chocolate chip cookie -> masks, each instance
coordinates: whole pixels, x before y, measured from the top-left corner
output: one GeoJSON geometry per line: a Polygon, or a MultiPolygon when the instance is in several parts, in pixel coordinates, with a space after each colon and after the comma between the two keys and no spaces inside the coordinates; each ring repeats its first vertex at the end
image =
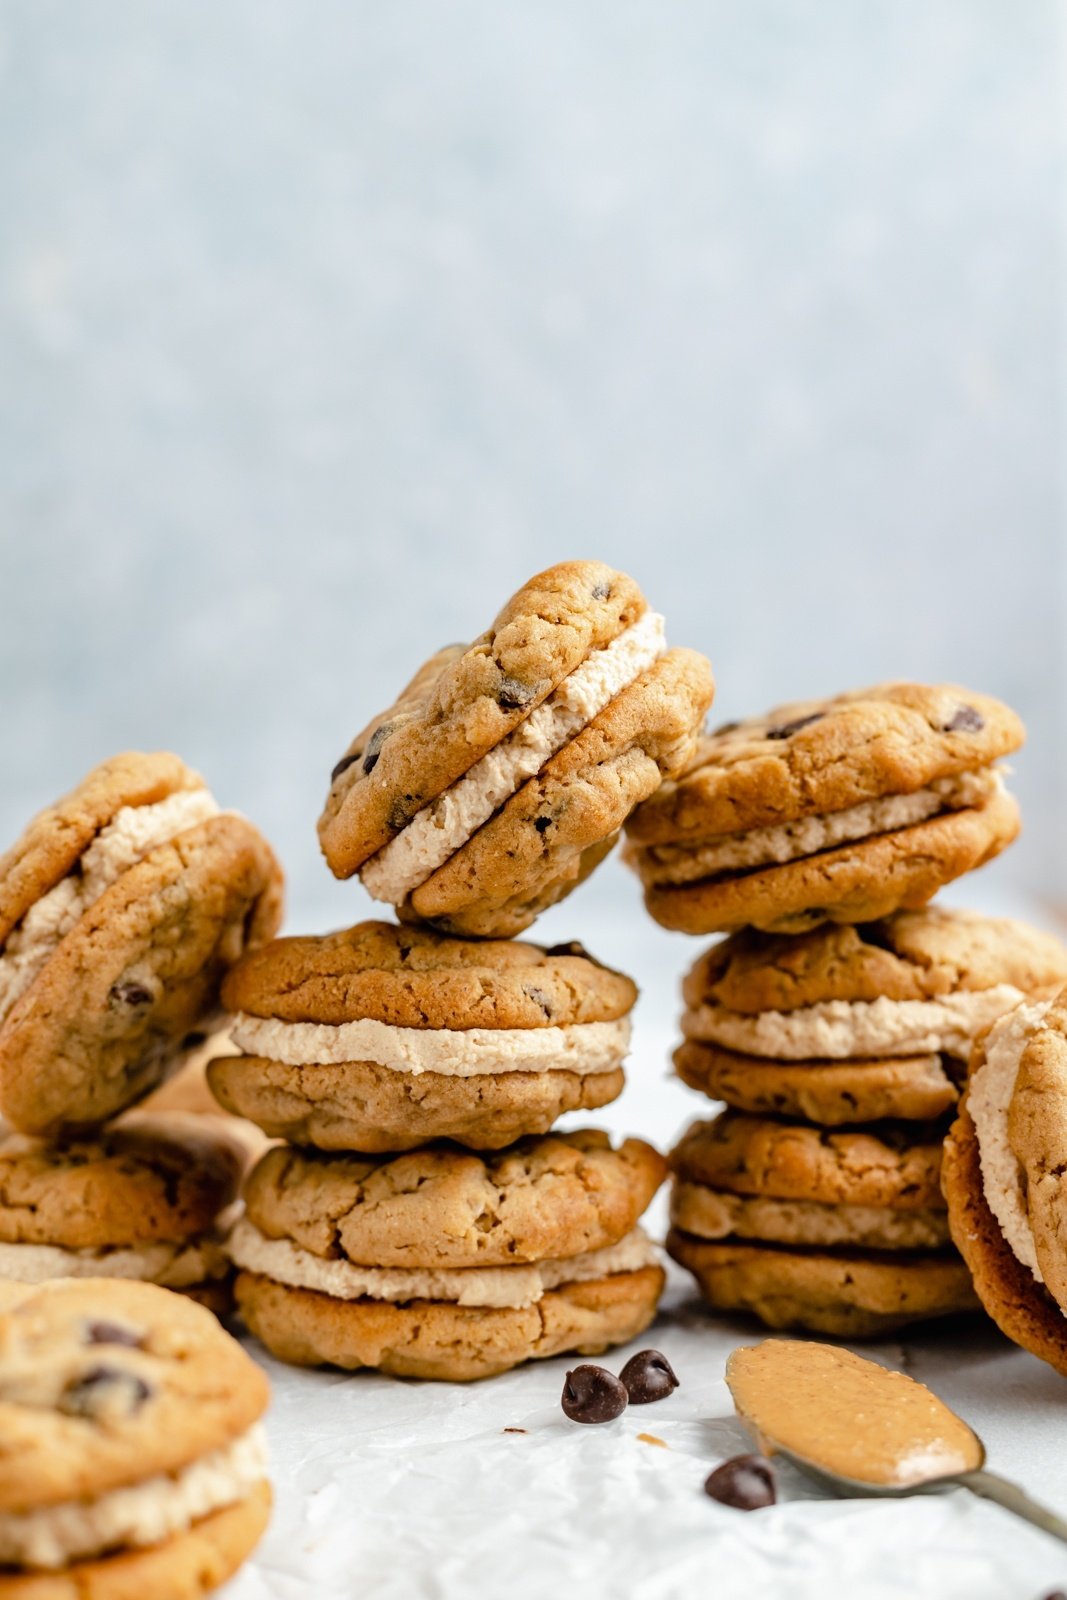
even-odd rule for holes
{"type": "Polygon", "coordinates": [[[999,701],[952,686],[891,683],[826,700],[783,706],[765,716],[730,725],[702,740],[684,772],[635,810],[627,825],[627,858],[641,876],[649,913],[666,927],[692,933],[728,932],[749,925],[769,932],[798,933],[826,920],[848,923],[875,920],[896,910],[921,908],[945,884],[997,855],[1019,832],[1018,809],[995,762],[1021,745],[1025,732],[1017,716],[999,701]]]}
{"type": "Polygon", "coordinates": [[[99,1124],[143,1096],[166,1077],[188,1035],[215,1010],[222,975],[245,949],[273,935],[281,916],[281,872],[258,830],[236,813],[221,812],[201,779],[173,755],[126,754],[96,768],[69,796],[41,814],[0,862],[0,1111],[24,1132],[42,1134],[99,1124]]]}
{"type": "Polygon", "coordinates": [[[432,1139],[447,1138],[478,1149],[498,1149],[525,1135],[545,1133],[563,1112],[601,1106],[621,1093],[636,988],[630,979],[597,963],[576,943],[544,949],[524,942],[455,940],[427,929],[368,922],[329,936],[280,939],[249,954],[228,975],[222,993],[235,1018],[233,1036],[243,1053],[219,1058],[209,1068],[210,1085],[223,1106],[257,1123],[266,1133],[320,1148],[376,1153],[414,1148],[432,1139]]]}
{"type": "Polygon", "coordinates": [[[521,1141],[501,1152],[479,1155],[445,1143],[385,1159],[330,1156],[280,1147],[267,1153],[246,1181],[246,1216],[233,1231],[228,1248],[239,1271],[235,1294],[246,1323],[277,1357],[295,1364],[373,1367],[398,1375],[464,1381],[502,1372],[524,1360],[575,1350],[594,1354],[634,1336],[650,1324],[664,1283],[656,1252],[637,1224],[666,1172],[663,1158],[640,1140],[628,1140],[615,1150],[601,1132],[582,1131],[521,1141]]]}
{"type": "Polygon", "coordinates": [[[507,937],[518,933],[583,879],[611,848],[628,814],[667,777],[682,770],[711,701],[714,687],[707,660],[691,651],[665,649],[662,618],[651,612],[633,580],[598,562],[568,562],[537,575],[510,600],[489,630],[469,646],[456,646],[432,656],[393,705],[358,734],[334,770],[318,833],[327,862],[339,878],[358,872],[373,897],[396,906],[404,920],[430,922],[445,932],[476,937],[507,937]]]}

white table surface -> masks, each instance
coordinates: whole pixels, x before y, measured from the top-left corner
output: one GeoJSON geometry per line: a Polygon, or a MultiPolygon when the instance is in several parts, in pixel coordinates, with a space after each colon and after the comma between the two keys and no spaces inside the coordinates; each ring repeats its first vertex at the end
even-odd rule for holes
{"type": "MultiPolygon", "coordinates": [[[[268,1420],[277,1503],[272,1525],[256,1556],[226,1590],[227,1600],[343,1600],[460,1600],[485,1594],[515,1600],[553,1595],[657,1600],[770,1595],[826,1600],[838,1584],[849,1599],[1034,1600],[1067,1583],[1067,1548],[965,1492],[895,1501],[835,1501],[783,1468],[778,1507],[748,1515],[715,1505],[702,1492],[703,1479],[715,1463],[750,1446],[735,1417],[722,1374],[729,1351],[762,1335],[753,1322],[710,1317],[695,1301],[687,1274],[674,1270],[658,1323],[632,1347],[600,1358],[616,1371],[632,1349],[654,1344],[668,1354],[682,1385],[657,1405],[631,1408],[612,1424],[585,1428],[566,1421],[558,1402],[568,1358],[533,1363],[497,1379],[463,1387],[285,1368],[249,1347],[270,1368],[275,1394],[268,1420]],[[662,1439],[666,1449],[639,1440],[642,1431],[662,1439]]],[[[1006,1343],[984,1319],[910,1330],[900,1342],[863,1346],[864,1351],[927,1382],[975,1427],[987,1444],[990,1466],[1067,1516],[1067,1383],[1042,1363],[1006,1343]]],[[[705,1103],[668,1078],[667,1057],[676,1031],[677,977],[702,946],[603,911],[592,915],[558,908],[538,925],[539,940],[580,935],[599,956],[640,974],[642,986],[627,1092],[616,1105],[584,1120],[666,1144],[705,1103]]],[[[653,1232],[663,1230],[663,1196],[649,1214],[653,1232]]]]}

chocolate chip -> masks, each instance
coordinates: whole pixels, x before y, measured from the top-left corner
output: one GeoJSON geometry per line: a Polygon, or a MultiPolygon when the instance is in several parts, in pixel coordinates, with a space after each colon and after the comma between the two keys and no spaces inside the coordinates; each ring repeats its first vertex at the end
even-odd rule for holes
{"type": "Polygon", "coordinates": [[[142,1337],[140,1333],[117,1323],[103,1320],[98,1320],[87,1323],[85,1331],[85,1341],[89,1344],[109,1344],[138,1348],[142,1345],[142,1337]]]}
{"type": "Polygon", "coordinates": [[[569,941],[548,947],[544,952],[547,957],[554,957],[569,956],[590,959],[588,953],[582,944],[577,941],[569,941]]]}
{"type": "Polygon", "coordinates": [[[388,825],[392,831],[398,832],[406,826],[418,808],[413,796],[409,794],[397,799],[391,807],[388,819],[388,825]]]}
{"type": "Polygon", "coordinates": [[[618,1378],[605,1368],[590,1364],[582,1364],[567,1373],[561,1397],[561,1406],[566,1416],[577,1423],[598,1424],[614,1420],[625,1410],[628,1400],[626,1388],[618,1378]]]}
{"type": "Polygon", "coordinates": [[[153,998],[152,992],[142,984],[132,981],[115,983],[109,993],[109,1000],[114,1003],[132,1007],[142,1006],[150,1003],[153,998]]]}
{"type": "Polygon", "coordinates": [[[704,1484],[705,1493],[711,1498],[723,1504],[747,1512],[777,1503],[776,1476],[773,1466],[765,1457],[757,1454],[748,1454],[732,1458],[724,1462],[709,1475],[704,1484]]]}
{"type": "Polygon", "coordinates": [[[187,1050],[193,1050],[202,1047],[207,1041],[208,1035],[200,1031],[194,1031],[187,1034],[182,1041],[182,1049],[187,1050]]]}
{"type": "Polygon", "coordinates": [[[521,709],[529,705],[536,695],[536,688],[523,684],[520,680],[504,675],[501,680],[497,695],[498,704],[503,709],[521,709]]]}
{"type": "Polygon", "coordinates": [[[738,729],[742,725],[737,721],[727,721],[712,730],[709,736],[713,738],[728,734],[738,729]]]}
{"type": "Polygon", "coordinates": [[[341,775],[359,759],[360,752],[356,751],[345,755],[339,760],[332,770],[331,775],[331,783],[335,781],[341,775]]]}
{"type": "Polygon", "coordinates": [[[544,991],[534,985],[524,985],[524,992],[544,1013],[547,1019],[552,1013],[551,1001],[544,991]]]}
{"type": "Polygon", "coordinates": [[[631,1404],[643,1404],[655,1402],[670,1395],[680,1384],[666,1356],[654,1349],[647,1349],[637,1353],[627,1361],[619,1375],[620,1380],[626,1389],[631,1404]]]}
{"type": "Polygon", "coordinates": [[[376,728],[368,743],[363,762],[363,773],[368,776],[373,770],[379,759],[382,747],[397,725],[393,722],[387,722],[376,728]]]}
{"type": "Polygon", "coordinates": [[[60,1399],[58,1409],[69,1416],[93,1417],[116,1410],[127,1416],[134,1413],[150,1398],[151,1391],[147,1383],[134,1373],[120,1369],[102,1366],[90,1369],[66,1387],[60,1399]]]}
{"type": "Polygon", "coordinates": [[[548,817],[537,817],[534,821],[534,825],[539,834],[543,836],[552,823],[552,819],[548,817]]]}
{"type": "Polygon", "coordinates": [[[612,591],[611,583],[601,582],[595,585],[591,591],[592,598],[598,600],[602,600],[610,598],[612,591]]]}
{"type": "Polygon", "coordinates": [[[826,713],[817,712],[788,722],[771,727],[766,731],[765,738],[772,740],[786,740],[796,732],[822,719],[826,713]]]}
{"type": "Polygon", "coordinates": [[[982,730],[985,725],[984,719],[976,709],[967,705],[963,705],[957,710],[949,721],[943,725],[943,731],[948,732],[964,731],[969,732],[976,732],[982,730]]]}

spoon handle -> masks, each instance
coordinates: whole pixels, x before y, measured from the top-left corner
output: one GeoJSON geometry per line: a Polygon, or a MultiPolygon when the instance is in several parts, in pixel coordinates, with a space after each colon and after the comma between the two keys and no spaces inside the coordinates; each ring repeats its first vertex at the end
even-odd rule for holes
{"type": "Polygon", "coordinates": [[[1067,1522],[1028,1496],[1023,1489],[1013,1482],[986,1470],[976,1470],[959,1476],[957,1481],[978,1495],[995,1502],[1044,1531],[1067,1543],[1067,1522]]]}

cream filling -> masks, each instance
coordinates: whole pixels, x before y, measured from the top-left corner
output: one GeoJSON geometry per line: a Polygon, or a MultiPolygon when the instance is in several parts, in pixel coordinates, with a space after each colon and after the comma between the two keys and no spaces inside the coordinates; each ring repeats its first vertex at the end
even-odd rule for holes
{"type": "Polygon", "coordinates": [[[1002,984],[978,991],[960,991],[934,1000],[902,1001],[881,997],[871,1002],[828,1001],[786,1012],[770,1011],[749,1015],[708,1003],[684,1012],[681,1029],[687,1038],[711,1042],[742,1053],[781,1060],[822,1060],[893,1057],[938,1052],[965,1058],[976,1035],[1026,997],[1014,985],[1002,984]]]}
{"type": "Polygon", "coordinates": [[[473,1077],[485,1074],[563,1070],[584,1074],[613,1070],[626,1057],[631,1025],[628,1017],[612,1021],[523,1029],[418,1029],[393,1026],[369,1018],[337,1025],[290,1023],[240,1013],[235,1017],[231,1038],[243,1052],[297,1067],[365,1061],[415,1075],[430,1071],[448,1076],[473,1077]]]}
{"type": "Polygon", "coordinates": [[[376,899],[395,904],[423,883],[481,827],[521,786],[666,650],[663,616],[647,611],[635,624],[577,666],[539,707],[450,787],[416,814],[403,830],[364,865],[359,876],[370,894],[376,899]]]}
{"type": "Polygon", "coordinates": [[[266,1442],[262,1427],[257,1425],[226,1447],[201,1458],[176,1474],[159,1474],[141,1483],[111,1491],[95,1499],[66,1502],[26,1513],[0,1513],[0,1565],[53,1570],[111,1550],[152,1545],[186,1530],[197,1520],[245,1498],[266,1474],[266,1442]]]}
{"type": "Polygon", "coordinates": [[[401,1269],[358,1266],[346,1260],[321,1258],[286,1239],[270,1239],[245,1217],[235,1227],[226,1246],[235,1265],[287,1285],[314,1290],[342,1300],[366,1298],[397,1303],[419,1300],[445,1301],[468,1307],[522,1309],[538,1303],[548,1291],[567,1283],[586,1282],[617,1273],[633,1271],[658,1262],[657,1249],[639,1226],[614,1245],[561,1260],[546,1260],[526,1265],[456,1269],[401,1269]]]}
{"type": "Polygon", "coordinates": [[[205,1235],[184,1244],[160,1243],[96,1250],[91,1249],[69,1250],[59,1246],[30,1243],[0,1243],[0,1280],[37,1284],[60,1278],[95,1278],[102,1277],[150,1282],[172,1289],[188,1288],[225,1275],[229,1265],[220,1236],[205,1235]]]}
{"type": "Polygon", "coordinates": [[[783,824],[722,835],[710,840],[648,847],[643,858],[670,870],[670,883],[691,882],[721,873],[787,863],[840,845],[915,825],[943,812],[984,805],[1004,788],[1001,770],[988,767],[938,779],[926,787],[907,794],[885,796],[836,812],[797,819],[783,824]]]}
{"type": "Polygon", "coordinates": [[[1048,1003],[1023,1004],[999,1021],[984,1040],[983,1063],[968,1081],[966,1106],[976,1130],[984,1195],[1005,1239],[1017,1259],[1028,1268],[1038,1282],[1043,1283],[1029,1217],[1022,1170],[1008,1138],[1008,1117],[1022,1052],[1048,1010],[1048,1003]]]}
{"type": "Polygon", "coordinates": [[[208,789],[182,790],[155,804],[120,809],[111,821],[97,834],[72,871],[31,907],[7,939],[0,955],[0,1022],[32,983],[63,938],[69,934],[89,907],[129,869],[154,849],[166,843],[185,830],[219,813],[219,808],[208,789]]]}

